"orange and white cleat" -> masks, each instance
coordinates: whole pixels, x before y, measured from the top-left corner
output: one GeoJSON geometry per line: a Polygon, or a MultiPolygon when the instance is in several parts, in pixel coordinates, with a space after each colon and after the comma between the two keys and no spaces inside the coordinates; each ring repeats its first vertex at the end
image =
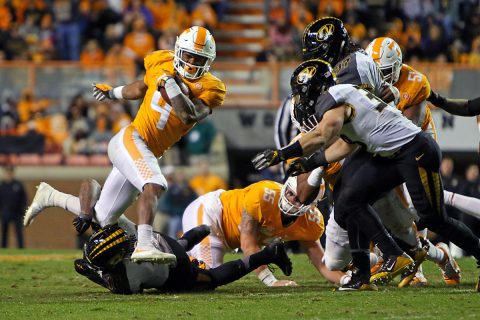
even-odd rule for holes
{"type": "Polygon", "coordinates": [[[445,256],[442,262],[438,264],[443,276],[444,281],[447,285],[454,286],[460,284],[461,275],[461,271],[457,263],[453,257],[450,251],[448,246],[444,243],[440,242],[435,246],[444,252],[445,256]]]}

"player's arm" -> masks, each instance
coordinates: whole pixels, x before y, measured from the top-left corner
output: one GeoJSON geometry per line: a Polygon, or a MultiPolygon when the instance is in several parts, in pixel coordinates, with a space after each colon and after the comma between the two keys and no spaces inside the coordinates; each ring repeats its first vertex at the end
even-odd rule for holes
{"type": "Polygon", "coordinates": [[[116,99],[136,100],[140,99],[144,97],[148,88],[143,80],[137,80],[125,86],[119,86],[114,88],[106,84],[98,83],[97,85],[96,83],[92,84],[93,95],[99,102],[105,99],[118,100],[116,99]]]}
{"type": "Polygon", "coordinates": [[[417,125],[421,124],[421,123],[423,119],[420,119],[421,115],[422,115],[422,111],[426,106],[427,102],[425,101],[420,102],[420,103],[410,106],[407,108],[403,110],[402,114],[409,119],[415,124],[417,125]]]}
{"type": "MultiPolygon", "coordinates": [[[[259,223],[243,209],[242,214],[240,228],[240,245],[243,252],[245,256],[249,256],[261,250],[258,243],[259,239],[259,223]]],[[[266,266],[262,266],[254,270],[258,278],[267,286],[281,286],[296,285],[296,283],[292,281],[288,280],[277,280],[271,271],[266,266]]]]}
{"type": "Polygon", "coordinates": [[[442,96],[438,93],[432,90],[427,100],[437,107],[438,107],[454,115],[463,116],[475,116],[480,115],[480,97],[472,99],[455,99],[447,98],[442,96]]]}
{"type": "Polygon", "coordinates": [[[164,88],[170,101],[170,104],[181,121],[185,124],[191,124],[199,121],[208,116],[211,112],[211,108],[205,104],[200,99],[193,97],[189,97],[190,93],[188,87],[182,82],[180,78],[166,75],[159,80],[158,87],[160,89],[164,88]]]}
{"type": "Polygon", "coordinates": [[[284,148],[277,150],[266,150],[256,155],[252,161],[256,169],[260,170],[291,158],[300,157],[304,155],[308,156],[321,149],[335,142],[343,126],[344,120],[349,116],[352,111],[347,105],[342,105],[326,111],[322,119],[313,130],[303,135],[294,143],[284,148]]]}
{"type": "Polygon", "coordinates": [[[323,262],[324,251],[319,241],[300,241],[301,246],[305,251],[310,260],[315,267],[322,276],[332,283],[339,284],[345,280],[341,279],[349,276],[345,273],[338,271],[332,271],[327,268],[323,262]]]}

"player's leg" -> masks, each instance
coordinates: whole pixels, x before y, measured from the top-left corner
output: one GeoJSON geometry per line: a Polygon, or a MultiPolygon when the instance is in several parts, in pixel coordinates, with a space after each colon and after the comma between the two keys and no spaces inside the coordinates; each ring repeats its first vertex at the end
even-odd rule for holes
{"type": "Polygon", "coordinates": [[[26,211],[23,222],[24,226],[30,225],[35,218],[45,209],[49,207],[59,207],[64,209],[77,215],[80,214],[80,203],[78,197],[58,191],[45,182],[41,182],[37,187],[37,190],[31,204],[26,211]]]}
{"type": "Polygon", "coordinates": [[[417,146],[402,155],[401,163],[402,171],[408,190],[421,221],[431,230],[443,236],[473,254],[478,262],[480,259],[480,239],[474,235],[472,231],[462,222],[447,216],[444,203],[443,187],[439,171],[441,154],[438,145],[429,137],[425,135],[420,135],[417,140],[417,146]]]}
{"type": "MultiPolygon", "coordinates": [[[[124,181],[120,178],[116,178],[122,183],[116,186],[108,185],[108,193],[115,193],[115,188],[130,189],[136,188],[138,191],[142,192],[138,200],[137,212],[139,217],[138,224],[138,239],[136,247],[131,257],[132,261],[153,261],[161,263],[175,263],[175,255],[162,252],[154,246],[152,241],[153,237],[152,222],[159,195],[167,188],[167,182],[165,178],[162,174],[157,159],[132,125],[123,129],[113,137],[109,143],[108,150],[109,157],[113,165],[123,177],[124,181]]],[[[118,199],[114,197],[109,197],[108,200],[103,195],[107,186],[106,182],[100,198],[95,208],[97,215],[103,216],[102,223],[116,223],[122,212],[114,211],[107,207],[119,207],[125,205],[129,205],[133,199],[128,203],[123,199],[118,199]]]]}
{"type": "MultiPolygon", "coordinates": [[[[354,158],[346,161],[337,180],[334,191],[334,198],[336,214],[335,218],[341,227],[343,219],[347,225],[358,226],[359,231],[368,239],[378,246],[385,256],[385,269],[374,276],[371,280],[378,281],[389,280],[397,274],[410,267],[413,262],[396,243],[386,230],[375,211],[367,204],[375,202],[385,190],[389,190],[401,183],[401,178],[389,158],[375,157],[364,153],[352,155],[354,158]],[[388,176],[384,172],[389,172],[388,176]]],[[[369,243],[364,241],[359,242],[348,228],[350,245],[353,251],[352,240],[357,242],[363,247],[355,248],[357,255],[365,255],[358,261],[362,261],[361,273],[364,278],[370,274],[370,269],[368,255],[369,243]]]]}
{"type": "Polygon", "coordinates": [[[221,228],[221,219],[222,209],[219,203],[219,192],[213,192],[201,196],[191,203],[185,210],[182,220],[183,230],[187,232],[203,224],[209,226],[212,232],[189,251],[189,255],[204,262],[209,268],[213,268],[222,264],[224,255],[227,249],[223,240],[223,231],[221,228]]]}
{"type": "Polygon", "coordinates": [[[326,236],[324,258],[323,257],[324,263],[329,270],[335,271],[344,269],[351,261],[352,259],[348,237],[348,231],[340,227],[334,218],[335,212],[335,208],[331,214],[327,223],[325,232],[326,236]]]}
{"type": "Polygon", "coordinates": [[[201,225],[189,230],[182,235],[177,241],[185,250],[186,251],[190,251],[193,247],[199,243],[206,237],[210,234],[211,231],[209,226],[205,225],[201,225]]]}
{"type": "Polygon", "coordinates": [[[225,263],[215,268],[206,271],[211,276],[213,288],[230,283],[239,279],[254,270],[263,265],[267,265],[273,263],[279,267],[285,275],[289,276],[292,271],[292,265],[282,242],[274,242],[266,247],[262,250],[249,256],[246,256],[241,259],[225,263]]]}

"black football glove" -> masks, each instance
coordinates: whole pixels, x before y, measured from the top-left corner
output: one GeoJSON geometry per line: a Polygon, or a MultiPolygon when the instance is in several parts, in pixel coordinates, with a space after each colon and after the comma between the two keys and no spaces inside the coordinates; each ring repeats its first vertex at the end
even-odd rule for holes
{"type": "Polygon", "coordinates": [[[75,227],[76,230],[79,235],[81,235],[87,231],[88,229],[92,224],[92,216],[81,213],[81,214],[74,219],[72,223],[75,227]]]}
{"type": "Polygon", "coordinates": [[[286,172],[286,176],[298,176],[298,175],[312,171],[315,167],[312,168],[312,164],[308,162],[308,158],[302,157],[295,160],[291,163],[290,163],[289,167],[286,172]]]}
{"type": "Polygon", "coordinates": [[[325,150],[320,150],[315,153],[308,158],[304,157],[299,158],[292,162],[289,168],[286,172],[287,176],[291,175],[296,176],[304,173],[309,172],[319,167],[328,165],[328,162],[325,157],[325,150]]]}
{"type": "Polygon", "coordinates": [[[256,170],[262,170],[266,168],[277,164],[285,160],[282,156],[279,150],[274,150],[269,149],[257,154],[252,160],[252,164],[253,164],[256,170]]]}

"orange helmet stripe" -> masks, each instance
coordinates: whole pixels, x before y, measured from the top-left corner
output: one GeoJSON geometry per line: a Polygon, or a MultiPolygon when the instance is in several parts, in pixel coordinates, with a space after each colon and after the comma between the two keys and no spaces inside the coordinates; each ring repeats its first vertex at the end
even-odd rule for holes
{"type": "Polygon", "coordinates": [[[206,41],[207,31],[206,29],[202,27],[198,27],[198,30],[195,41],[194,42],[194,48],[197,50],[202,50],[204,46],[206,41]]]}
{"type": "Polygon", "coordinates": [[[382,44],[385,38],[386,37],[380,37],[376,39],[375,38],[371,54],[373,59],[376,60],[380,59],[381,47],[382,44]]]}

